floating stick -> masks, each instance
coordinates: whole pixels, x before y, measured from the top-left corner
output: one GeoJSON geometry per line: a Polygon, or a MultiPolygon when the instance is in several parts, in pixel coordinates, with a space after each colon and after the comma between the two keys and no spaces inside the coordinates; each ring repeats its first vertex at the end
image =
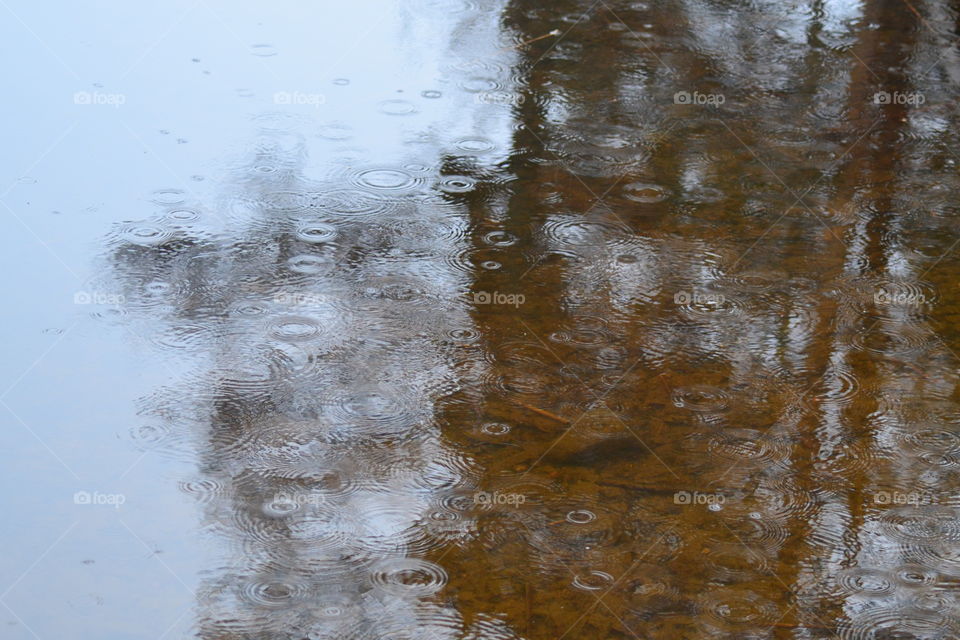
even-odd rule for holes
{"type": "Polygon", "coordinates": [[[517,44],[506,47],[501,48],[500,50],[507,50],[514,49],[531,44],[531,43],[545,39],[545,38],[558,36],[562,33],[559,29],[554,29],[554,30],[546,34],[521,42],[517,44]]]}

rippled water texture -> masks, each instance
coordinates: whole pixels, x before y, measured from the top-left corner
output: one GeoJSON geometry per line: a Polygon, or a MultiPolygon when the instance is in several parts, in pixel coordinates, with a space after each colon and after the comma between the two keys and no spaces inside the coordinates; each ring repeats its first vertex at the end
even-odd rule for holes
{"type": "Polygon", "coordinates": [[[165,9],[65,7],[57,17],[16,1],[1,32],[31,68],[13,71],[11,96],[35,80],[31,102],[1,126],[11,129],[4,246],[9,279],[3,480],[11,497],[3,530],[3,638],[141,638],[401,640],[792,638],[859,640],[960,638],[960,449],[957,162],[958,4],[942,0],[846,2],[373,0],[366,6],[175,3],[165,9]]]}

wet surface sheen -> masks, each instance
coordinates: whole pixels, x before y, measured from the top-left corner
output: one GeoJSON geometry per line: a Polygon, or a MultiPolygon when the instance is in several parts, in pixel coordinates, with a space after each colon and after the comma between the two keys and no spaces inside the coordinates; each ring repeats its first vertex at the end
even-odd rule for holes
{"type": "MultiPolygon", "coordinates": [[[[54,40],[67,17],[45,20],[25,3],[13,7],[60,54],[41,63],[65,94],[85,90],[92,104],[70,104],[62,123],[80,121],[53,155],[18,177],[44,151],[18,131],[24,158],[7,162],[10,272],[21,258],[41,273],[13,321],[9,351],[5,482],[31,491],[11,502],[3,566],[6,637],[400,640],[614,638],[950,639],[960,637],[960,419],[957,318],[957,9],[948,2],[575,2],[384,0],[371,7],[178,6],[155,25],[118,17],[155,46],[139,67],[132,37],[112,45],[54,40]]],[[[18,23],[3,28],[40,55],[43,50],[18,23]]]]}

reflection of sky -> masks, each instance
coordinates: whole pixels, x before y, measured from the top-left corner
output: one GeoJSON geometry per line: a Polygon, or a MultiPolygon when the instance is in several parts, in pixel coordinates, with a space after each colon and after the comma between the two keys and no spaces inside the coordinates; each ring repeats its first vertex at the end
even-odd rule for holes
{"type": "MultiPolygon", "coordinates": [[[[38,170],[68,161],[81,195],[103,200],[102,180],[82,180],[98,176],[104,157],[126,160],[127,172],[146,168],[154,186],[158,158],[139,158],[137,135],[180,179],[188,179],[187,166],[197,166],[235,141],[236,131],[246,128],[248,115],[272,107],[275,92],[324,96],[321,107],[305,104],[297,110],[322,122],[338,122],[355,128],[354,145],[380,153],[384,163],[402,153],[402,141],[415,132],[433,131],[449,139],[480,133],[502,144],[509,129],[501,107],[476,108],[476,95],[456,86],[443,70],[456,62],[488,61],[502,43],[490,34],[499,18],[494,6],[482,13],[450,11],[441,4],[398,7],[385,0],[358,3],[297,4],[260,11],[260,5],[165,3],[164,11],[144,7],[133,14],[120,2],[110,10],[70,5],[58,9],[58,19],[51,20],[47,11],[30,3],[11,3],[14,10],[44,41],[43,45],[15,20],[5,20],[1,30],[8,56],[29,61],[12,67],[7,75],[8,84],[23,89],[25,99],[7,102],[10,123],[27,123],[6,133],[14,154],[4,154],[3,176],[16,177],[75,121],[76,128],[38,170]],[[123,106],[83,109],[73,103],[73,93],[80,91],[123,95],[123,106]],[[388,117],[377,113],[377,103],[386,100],[407,100],[419,110],[414,116],[388,117]],[[270,45],[268,58],[254,55],[259,44],[270,45]],[[422,91],[441,91],[441,99],[423,98],[422,91]],[[347,85],[333,84],[341,78],[351,82],[347,85]],[[73,147],[82,137],[84,148],[73,147]]],[[[512,56],[500,53],[496,60],[507,66],[512,56]]],[[[478,67],[477,77],[496,75],[478,67]]]]}
{"type": "Polygon", "coordinates": [[[862,16],[864,3],[856,0],[829,0],[824,3],[822,23],[825,30],[841,34],[849,30],[852,24],[862,16]]]}
{"type": "MultiPolygon", "coordinates": [[[[189,473],[149,454],[140,461],[127,436],[136,425],[135,402],[178,371],[148,369],[149,351],[128,343],[123,331],[88,320],[94,308],[73,306],[73,293],[88,288],[93,253],[113,223],[156,215],[148,193],[166,187],[190,190],[193,199],[210,204],[218,193],[216,160],[231,155],[252,130],[251,116],[269,110],[300,113],[317,123],[349,128],[349,140],[307,139],[310,162],[321,165],[348,156],[378,166],[419,159],[433,165],[446,150],[463,156],[453,143],[471,137],[484,137],[497,147],[480,155],[480,164],[493,165],[508,154],[513,121],[507,106],[479,104],[476,91],[490,82],[506,83],[514,54],[499,51],[499,3],[467,12],[464,3],[367,1],[360,3],[198,3],[174,1],[150,7],[124,3],[66,4],[55,8],[14,0],[0,25],[0,46],[8,60],[4,137],[7,150],[0,159],[0,189],[13,212],[0,217],[7,271],[31,275],[4,281],[3,298],[13,301],[5,329],[19,338],[4,345],[0,366],[5,389],[42,356],[5,400],[44,443],[37,440],[8,414],[4,414],[2,469],[4,486],[29,486],[29,493],[9,500],[2,536],[8,548],[19,550],[0,561],[0,574],[14,581],[74,522],[79,522],[20,581],[5,600],[40,637],[139,638],[145,613],[152,621],[151,638],[191,606],[194,575],[206,552],[183,535],[194,525],[195,509],[178,494],[173,479],[189,473]],[[120,514],[80,509],[70,501],[75,490],[112,491],[121,485],[130,496],[120,514]],[[275,105],[276,92],[323,95],[320,107],[275,105]],[[406,116],[385,115],[377,107],[385,100],[407,100],[417,112],[406,116]],[[75,93],[122,97],[122,106],[74,104],[75,93]],[[141,539],[126,530],[114,516],[119,516],[141,539]],[[441,97],[424,97],[423,91],[440,91],[441,97]],[[149,598],[138,589],[151,583],[149,598]]],[[[4,637],[31,637],[21,624],[4,637]]],[[[375,523],[389,531],[393,523],[375,523]]]]}

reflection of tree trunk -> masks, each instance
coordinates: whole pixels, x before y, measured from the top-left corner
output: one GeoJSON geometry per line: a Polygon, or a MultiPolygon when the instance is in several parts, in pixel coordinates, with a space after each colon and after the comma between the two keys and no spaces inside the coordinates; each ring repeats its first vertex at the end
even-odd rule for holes
{"type": "MultiPolygon", "coordinates": [[[[844,129],[848,154],[842,161],[833,182],[830,212],[850,212],[854,207],[858,214],[846,237],[846,277],[887,273],[891,247],[890,233],[898,224],[893,200],[903,141],[902,134],[908,113],[906,104],[876,104],[876,94],[909,91],[909,70],[903,69],[904,50],[914,50],[917,27],[916,18],[900,0],[884,0],[867,4],[862,23],[878,28],[861,28],[857,44],[852,51],[851,73],[847,84],[847,102],[850,126],[844,129]],[[850,272],[851,265],[863,265],[867,273],[850,272]],[[863,220],[868,207],[871,212],[869,219],[863,220]]],[[[833,504],[837,511],[849,516],[849,522],[827,521],[829,504],[824,504],[809,525],[807,534],[788,543],[785,553],[794,559],[794,566],[817,566],[817,562],[842,552],[840,563],[821,566],[820,572],[833,575],[842,566],[854,564],[865,520],[864,506],[870,501],[863,491],[873,468],[849,475],[854,487],[846,504],[833,504]],[[835,540],[840,549],[819,550],[814,557],[804,558],[805,539],[835,540]]],[[[812,455],[799,463],[805,486],[816,487],[819,482],[810,476],[817,458],[833,458],[841,454],[840,443],[870,440],[867,420],[877,406],[863,395],[849,407],[827,401],[816,406],[814,432],[798,450],[812,455]]],[[[862,321],[837,315],[838,309],[831,303],[823,303],[819,311],[824,349],[810,355],[816,360],[814,370],[826,374],[839,368],[851,368],[861,380],[883,380],[889,373],[866,357],[849,361],[850,335],[862,321]]],[[[838,620],[844,616],[841,610],[826,611],[815,605],[816,618],[838,620]]],[[[854,280],[860,288],[869,288],[871,279],[854,280]]],[[[815,576],[818,583],[828,576],[815,576]]],[[[872,297],[870,290],[858,292],[872,297]]],[[[804,599],[805,609],[813,603],[804,599]]]]}
{"type": "Polygon", "coordinates": [[[956,17],[954,33],[954,38],[943,36],[938,38],[940,43],[939,64],[944,70],[954,86],[960,85],[960,57],[955,44],[956,36],[960,36],[960,6],[955,2],[936,2],[927,3],[924,8],[929,12],[930,18],[929,23],[933,25],[950,24],[950,14],[956,17]]]}
{"type": "MultiPolygon", "coordinates": [[[[874,104],[874,94],[910,91],[910,70],[905,70],[903,60],[918,47],[919,18],[900,0],[880,0],[865,4],[856,45],[848,56],[847,111],[839,128],[842,151],[850,150],[836,168],[813,163],[800,153],[782,165],[788,187],[799,195],[810,185],[794,178],[806,168],[829,184],[826,212],[841,218],[842,224],[827,218],[828,232],[813,217],[804,221],[820,235],[817,250],[830,250],[829,261],[848,278],[889,273],[893,257],[890,236],[901,223],[894,211],[897,172],[903,170],[902,143],[908,106],[893,99],[886,104],[874,104]],[[842,237],[850,246],[843,252],[834,236],[842,237]],[[850,215],[864,211],[869,204],[870,217],[850,215]]],[[[562,54],[542,61],[525,70],[531,97],[576,96],[577,100],[563,106],[564,114],[546,113],[538,104],[525,104],[519,111],[521,120],[536,136],[521,129],[516,145],[542,161],[553,159],[550,143],[583,134],[581,123],[591,117],[615,125],[624,114],[608,102],[590,102],[591,95],[615,94],[627,80],[626,62],[619,67],[610,63],[610,49],[605,56],[597,54],[609,40],[601,20],[590,15],[565,37],[582,57],[576,70],[562,54]]],[[[824,505],[840,518],[830,523],[826,508],[809,522],[790,522],[803,533],[788,540],[780,551],[783,578],[800,589],[800,571],[842,553],[857,554],[855,535],[863,528],[865,497],[855,491],[849,503],[824,505]],[[810,550],[809,540],[818,535],[825,540],[835,539],[842,548],[810,550]]],[[[849,407],[826,398],[797,428],[801,439],[791,462],[804,488],[818,488],[822,481],[813,474],[822,458],[836,458],[840,444],[863,435],[869,414],[876,408],[865,393],[849,407]]],[[[889,373],[858,353],[849,357],[852,314],[834,298],[820,295],[816,304],[817,331],[810,344],[792,345],[790,337],[776,336],[782,350],[793,349],[813,373],[807,382],[849,368],[861,378],[883,381],[889,373]]],[[[718,127],[721,135],[679,143],[658,151],[648,165],[675,187],[699,153],[723,157],[713,169],[726,175],[748,175],[757,162],[750,154],[725,148],[732,143],[725,129],[718,127]]],[[[797,63],[792,85],[803,96],[831,96],[833,78],[825,78],[821,68],[839,54],[821,41],[825,26],[814,20],[807,29],[808,45],[803,51],[803,63],[797,63]]],[[[679,74],[668,81],[691,91],[713,74],[718,85],[736,87],[736,80],[724,76],[723,65],[700,50],[666,53],[679,74]]],[[[797,226],[797,233],[771,234],[756,260],[770,266],[810,251],[808,239],[797,226]]],[[[507,9],[505,23],[519,27],[523,38],[535,37],[554,26],[537,20],[534,3],[514,0],[507,9]]],[[[657,34],[686,23],[682,8],[705,9],[698,2],[660,4],[654,11],[664,18],[653,27],[657,34]]],[[[800,99],[768,112],[757,106],[758,119],[764,126],[786,114],[810,120],[809,106],[800,99]]],[[[539,291],[551,292],[555,302],[568,282],[559,268],[537,272],[539,291]]],[[[732,128],[762,157],[776,146],[738,121],[732,128]]],[[[526,158],[514,160],[517,175],[540,183],[548,172],[526,158]]],[[[535,192],[517,192],[510,214],[531,223],[526,204],[535,192]]],[[[722,220],[733,237],[743,229],[756,234],[754,222],[729,215],[722,220]]],[[[590,4],[565,2],[552,6],[558,15],[582,13],[590,4]]],[[[583,175],[584,182],[598,194],[613,181],[583,175]]],[[[729,45],[738,52],[751,48],[761,57],[764,43],[740,43],[736,38],[729,45]]],[[[744,189],[734,187],[725,206],[743,206],[744,189]]],[[[528,66],[539,59],[549,44],[541,43],[526,53],[528,66]]],[[[700,112],[684,123],[699,135],[704,125],[700,112]]],[[[711,249],[729,239],[716,232],[701,243],[711,249]]],[[[569,182],[569,200],[575,202],[586,189],[575,182],[569,182]]],[[[644,229],[656,235],[677,230],[665,224],[644,229]]],[[[629,326],[622,327],[631,344],[644,339],[629,326]]],[[[812,12],[819,20],[825,16],[824,3],[816,1],[812,12]]],[[[734,346],[725,353],[727,366],[738,359],[734,346]]],[[[850,475],[856,487],[864,487],[868,478],[850,475]]],[[[788,408],[777,417],[793,428],[788,408]]],[[[641,219],[631,226],[635,232],[650,221],[641,219]]],[[[802,614],[797,617],[819,627],[814,618],[802,614]]],[[[658,282],[669,282],[670,273],[661,273],[658,282]]],[[[956,68],[952,51],[945,66],[956,68]]],[[[556,320],[569,320],[568,314],[557,312],[556,320]]],[[[804,149],[819,152],[816,141],[804,149]]],[[[792,223],[786,218],[778,226],[787,227],[792,223]]],[[[682,140],[683,127],[673,134],[682,140]]],[[[692,228],[677,225],[683,233],[692,228]]],[[[838,568],[826,565],[825,572],[838,568]]],[[[689,372],[674,373],[678,378],[689,372]]]]}
{"type": "Polygon", "coordinates": [[[835,181],[835,206],[844,206],[855,198],[858,185],[869,184],[871,190],[868,195],[877,213],[869,222],[866,229],[867,252],[870,268],[883,272],[887,267],[883,240],[891,221],[891,197],[896,186],[895,177],[903,142],[901,136],[908,113],[908,106],[891,99],[888,104],[877,105],[873,96],[901,94],[911,90],[908,70],[902,68],[903,55],[900,50],[913,50],[918,25],[915,17],[903,4],[902,0],[885,0],[868,4],[864,22],[881,25],[876,29],[863,29],[858,43],[853,52],[859,63],[853,65],[849,84],[848,99],[850,118],[856,127],[853,139],[864,133],[879,119],[875,129],[852,148],[835,181]],[[898,34],[895,40],[887,37],[892,33],[898,34]]]}

